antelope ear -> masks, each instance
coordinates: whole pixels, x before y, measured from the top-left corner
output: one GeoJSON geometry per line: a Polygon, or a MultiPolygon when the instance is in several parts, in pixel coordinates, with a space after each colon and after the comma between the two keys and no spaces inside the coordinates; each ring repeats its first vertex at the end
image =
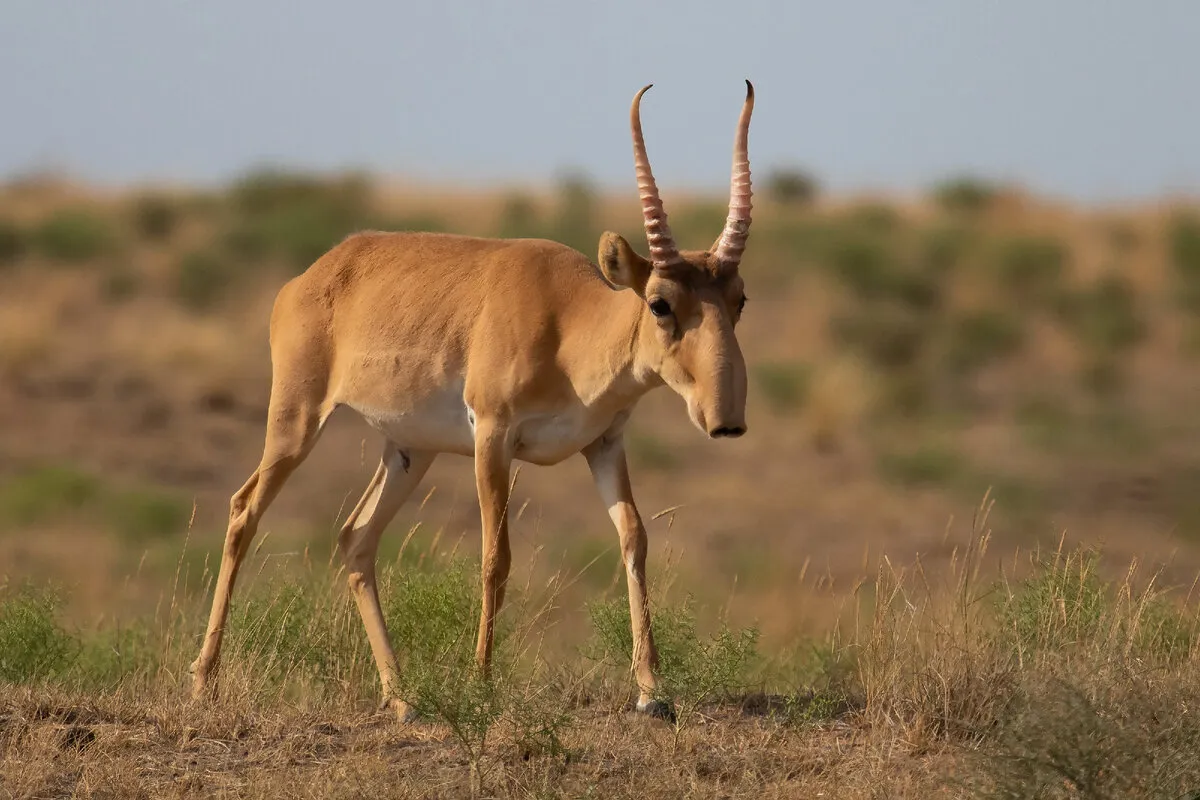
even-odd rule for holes
{"type": "Polygon", "coordinates": [[[617,233],[606,231],[601,237],[599,245],[598,259],[601,270],[607,280],[619,288],[629,288],[642,295],[652,269],[650,262],[636,253],[624,238],[617,233]]]}

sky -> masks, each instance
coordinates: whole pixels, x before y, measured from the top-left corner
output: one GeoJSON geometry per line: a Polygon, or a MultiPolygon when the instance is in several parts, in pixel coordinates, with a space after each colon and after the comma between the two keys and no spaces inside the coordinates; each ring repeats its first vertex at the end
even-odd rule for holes
{"type": "Polygon", "coordinates": [[[943,178],[969,173],[1083,201],[1120,201],[1200,190],[1200,3],[1184,0],[873,0],[714,3],[709,0],[566,2],[411,0],[390,3],[239,0],[111,0],[71,3],[48,0],[5,0],[0,15],[0,180],[46,168],[112,184],[165,180],[217,183],[264,164],[314,170],[365,169],[403,178],[468,186],[545,183],[567,171],[582,172],[603,186],[634,189],[627,109],[638,88],[654,82],[642,105],[647,142],[660,187],[726,187],[734,128],[748,77],[758,94],[749,145],[756,177],[783,166],[808,170],[832,191],[917,191],[943,178]]]}

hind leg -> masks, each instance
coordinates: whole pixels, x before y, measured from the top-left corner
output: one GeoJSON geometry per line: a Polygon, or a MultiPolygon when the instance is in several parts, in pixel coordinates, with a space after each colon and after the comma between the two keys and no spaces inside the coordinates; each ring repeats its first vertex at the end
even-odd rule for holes
{"type": "Polygon", "coordinates": [[[223,634],[236,577],[263,513],[276,496],[289,476],[312,449],[329,415],[328,411],[304,404],[280,406],[273,396],[271,405],[263,456],[259,466],[243,486],[232,498],[230,516],[210,616],[200,654],[192,665],[193,679],[193,696],[199,698],[211,689],[210,680],[217,670],[223,634]]]}
{"type": "Polygon", "coordinates": [[[360,501],[343,526],[339,535],[339,546],[347,568],[349,586],[360,613],[380,676],[384,705],[390,706],[402,722],[407,722],[413,716],[412,709],[397,696],[398,666],[380,606],[376,582],[376,553],[381,534],[421,480],[437,455],[426,451],[405,451],[388,441],[377,470],[360,501]]]}

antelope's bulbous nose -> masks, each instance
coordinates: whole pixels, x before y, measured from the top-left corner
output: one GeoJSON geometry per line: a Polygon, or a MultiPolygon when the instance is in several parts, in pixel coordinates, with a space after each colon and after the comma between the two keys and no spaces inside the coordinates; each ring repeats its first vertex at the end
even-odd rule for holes
{"type": "Polygon", "coordinates": [[[747,429],[745,425],[734,425],[730,426],[722,426],[714,429],[709,432],[710,437],[715,438],[737,438],[745,434],[747,429]]]}

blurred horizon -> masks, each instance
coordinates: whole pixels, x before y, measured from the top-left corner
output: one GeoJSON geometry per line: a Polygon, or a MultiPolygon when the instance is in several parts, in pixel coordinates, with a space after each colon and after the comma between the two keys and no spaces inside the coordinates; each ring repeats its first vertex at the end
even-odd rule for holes
{"type": "Polygon", "coordinates": [[[1152,15],[1132,6],[1100,7],[1077,0],[1047,6],[1019,0],[999,8],[967,7],[944,0],[919,5],[863,2],[842,5],[741,3],[735,11],[693,8],[674,0],[649,8],[622,1],[595,15],[546,4],[468,8],[446,5],[343,3],[330,12],[302,5],[209,3],[202,7],[162,5],[140,0],[62,11],[26,0],[15,1],[0,32],[0,70],[19,78],[0,85],[0,104],[10,121],[0,148],[0,180],[47,170],[106,185],[155,182],[219,185],[263,165],[317,172],[352,170],[421,183],[490,188],[548,183],[565,174],[581,174],[604,190],[633,190],[627,113],[635,90],[652,81],[643,112],[649,149],[663,191],[718,191],[727,183],[730,145],[746,77],[754,82],[759,98],[750,138],[754,174],[802,168],[834,193],[919,191],[953,176],[971,175],[1078,202],[1125,202],[1200,190],[1200,111],[1186,99],[1200,60],[1191,43],[1200,27],[1200,9],[1175,0],[1156,4],[1152,15]]]}

